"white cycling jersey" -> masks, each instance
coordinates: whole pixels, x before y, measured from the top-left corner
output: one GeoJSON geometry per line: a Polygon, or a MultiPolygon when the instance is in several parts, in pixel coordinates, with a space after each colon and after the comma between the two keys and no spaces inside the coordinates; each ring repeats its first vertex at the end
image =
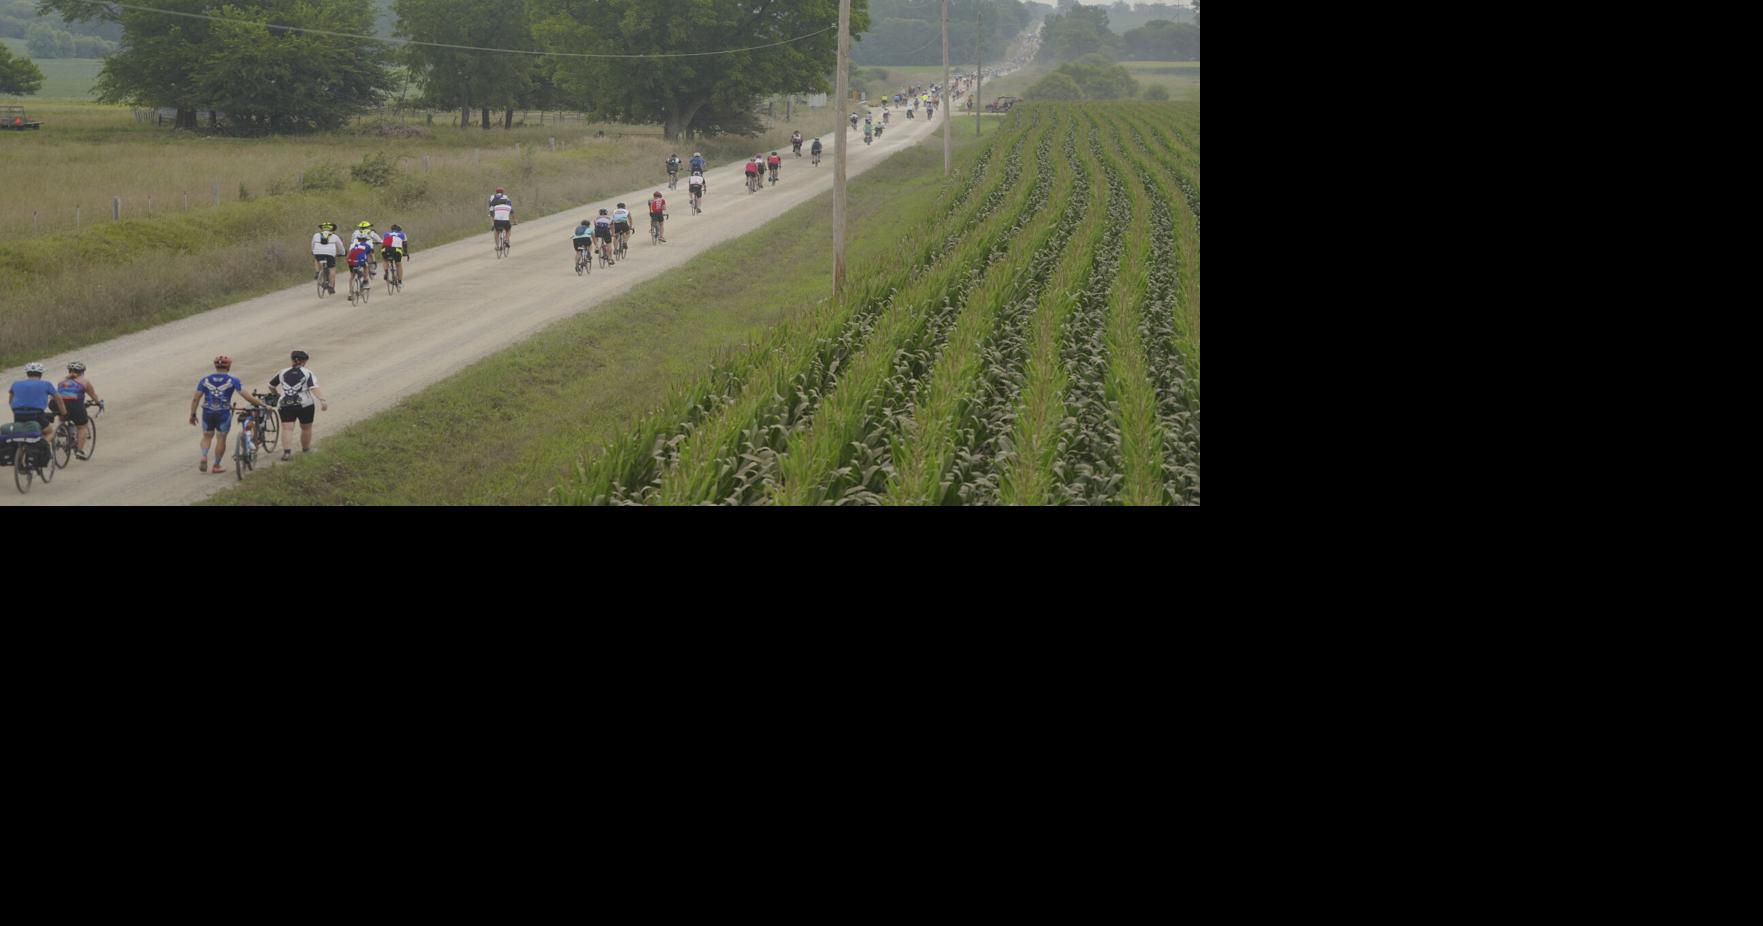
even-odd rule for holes
{"type": "Polygon", "coordinates": [[[511,203],[499,203],[491,209],[491,216],[497,221],[510,221],[514,208],[511,203]]]}
{"type": "Polygon", "coordinates": [[[689,179],[689,185],[695,188],[700,187],[704,184],[705,180],[703,176],[698,174],[694,174],[689,179]]]}
{"type": "Polygon", "coordinates": [[[327,233],[321,232],[314,235],[312,241],[312,255],[317,256],[332,256],[339,257],[343,256],[347,239],[336,233],[328,233],[328,242],[322,239],[326,238],[327,233]]]}

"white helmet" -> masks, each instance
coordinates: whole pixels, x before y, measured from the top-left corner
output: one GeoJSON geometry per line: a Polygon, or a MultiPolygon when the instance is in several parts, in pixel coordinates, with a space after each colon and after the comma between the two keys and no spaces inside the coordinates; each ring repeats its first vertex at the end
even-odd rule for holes
{"type": "Polygon", "coordinates": [[[25,371],[28,375],[29,373],[42,374],[45,369],[44,364],[37,362],[32,362],[25,365],[25,371]]]}

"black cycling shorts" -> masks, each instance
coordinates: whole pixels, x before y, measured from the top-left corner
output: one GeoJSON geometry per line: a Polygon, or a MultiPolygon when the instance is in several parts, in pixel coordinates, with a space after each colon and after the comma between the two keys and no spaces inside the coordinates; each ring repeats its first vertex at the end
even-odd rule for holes
{"type": "Polygon", "coordinates": [[[312,405],[291,405],[278,407],[281,422],[291,423],[297,420],[303,424],[309,425],[313,423],[315,419],[316,403],[312,405]]]}
{"type": "Polygon", "coordinates": [[[402,259],[402,253],[398,248],[383,249],[380,253],[382,259],[389,262],[400,262],[402,259]]]}
{"type": "Polygon", "coordinates": [[[328,268],[334,268],[336,264],[337,258],[335,255],[314,255],[314,259],[328,268]]]}
{"type": "Polygon", "coordinates": [[[67,413],[64,417],[67,422],[77,425],[85,425],[89,423],[89,418],[83,399],[76,400],[64,399],[67,413]]]}
{"type": "Polygon", "coordinates": [[[511,230],[511,220],[493,220],[493,230],[511,230]]]}
{"type": "Polygon", "coordinates": [[[595,237],[603,241],[613,241],[613,236],[610,227],[602,228],[597,226],[595,232],[595,237]]]}

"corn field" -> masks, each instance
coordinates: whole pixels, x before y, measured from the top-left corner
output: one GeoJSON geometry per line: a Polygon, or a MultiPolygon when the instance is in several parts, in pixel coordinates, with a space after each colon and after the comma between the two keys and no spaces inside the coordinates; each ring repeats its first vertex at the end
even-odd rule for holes
{"type": "Polygon", "coordinates": [[[1198,104],[1088,103],[1020,105],[943,198],[906,222],[897,264],[853,281],[846,293],[772,333],[639,421],[553,493],[562,504],[1083,505],[1198,505],[1200,501],[1200,133],[1198,104]]]}

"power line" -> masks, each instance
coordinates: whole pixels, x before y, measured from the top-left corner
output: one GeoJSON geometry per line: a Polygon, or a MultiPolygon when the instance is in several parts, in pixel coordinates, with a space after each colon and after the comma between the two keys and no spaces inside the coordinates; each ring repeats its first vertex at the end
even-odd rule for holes
{"type": "Polygon", "coordinates": [[[221,18],[205,14],[160,9],[107,0],[107,6],[146,12],[219,22],[239,22],[271,29],[335,37],[357,39],[409,46],[419,46],[472,51],[559,57],[590,58],[668,58],[732,54],[782,46],[816,36],[835,29],[836,25],[789,39],[764,45],[704,52],[677,53],[609,54],[571,53],[469,46],[347,33],[293,26],[221,18]]]}

